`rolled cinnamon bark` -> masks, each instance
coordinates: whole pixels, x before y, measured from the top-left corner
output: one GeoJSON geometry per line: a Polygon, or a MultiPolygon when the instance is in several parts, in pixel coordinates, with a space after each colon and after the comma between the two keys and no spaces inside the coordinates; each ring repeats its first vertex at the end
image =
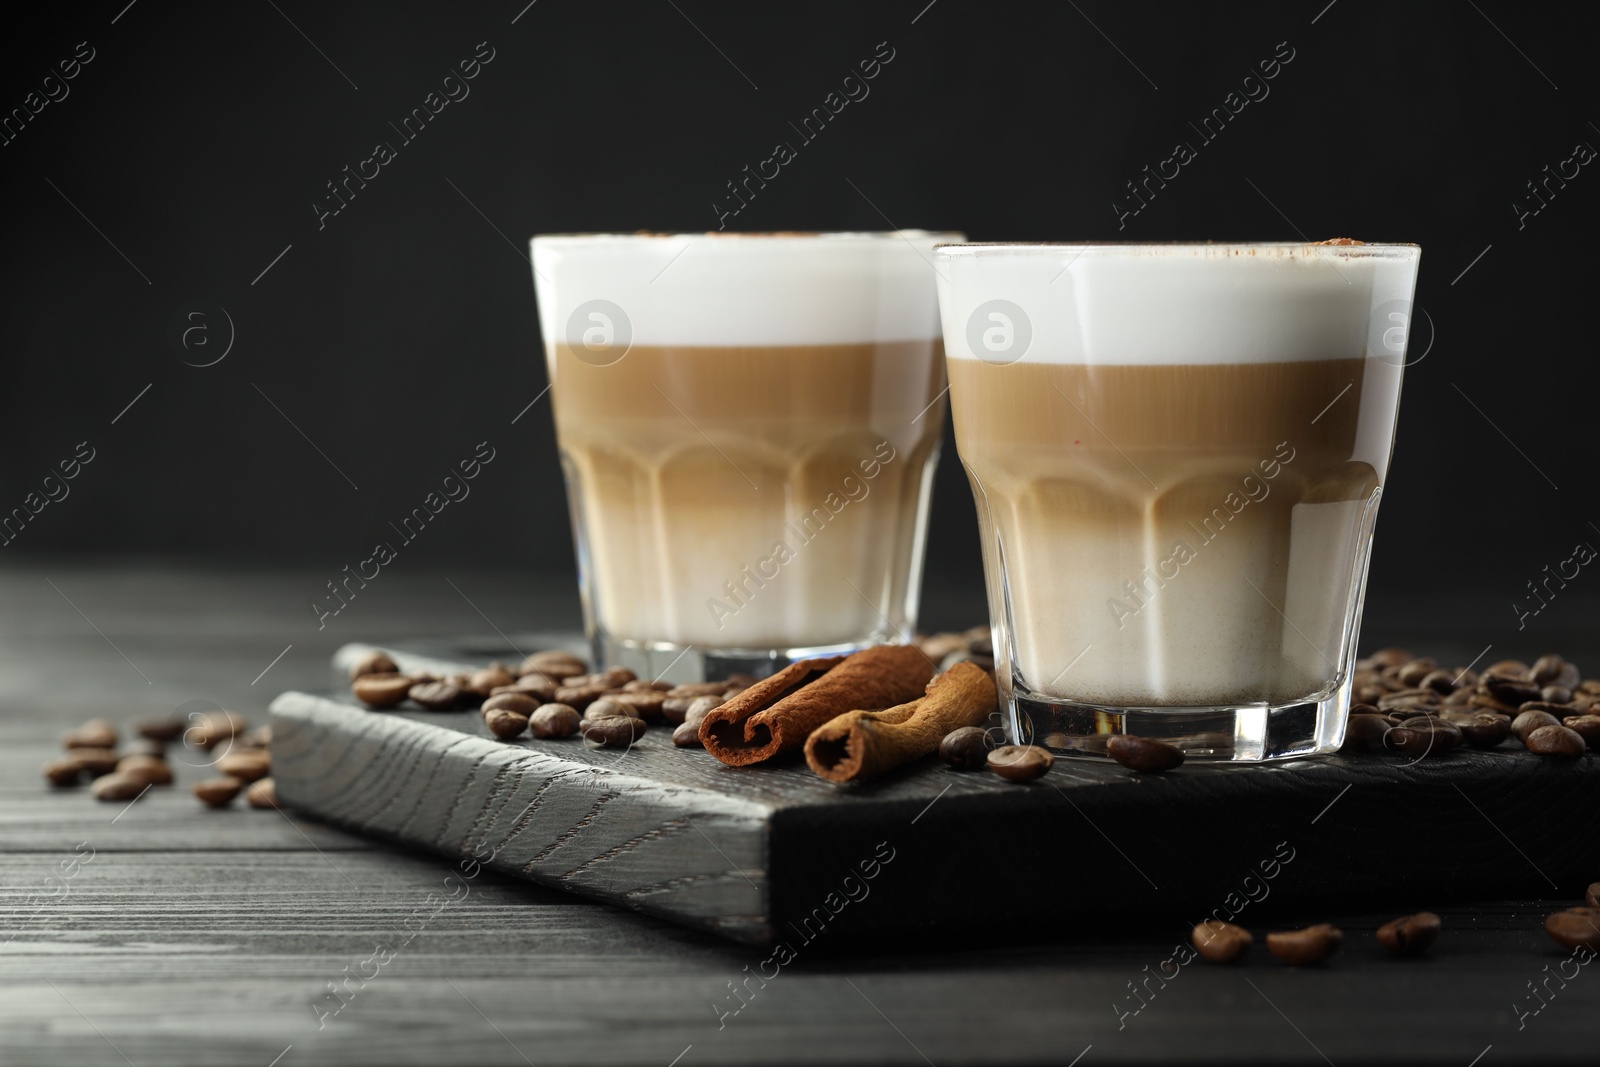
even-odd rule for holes
{"type": "Polygon", "coordinates": [[[701,723],[699,737],[703,746],[726,765],[744,766],[766,761],[781,753],[802,747],[813,730],[844,712],[858,708],[886,708],[919,697],[933,672],[933,664],[915,646],[879,646],[847,656],[801,661],[760,682],[708,713],[701,723]]]}
{"type": "Polygon", "coordinates": [[[988,672],[970,662],[958,662],[949,670],[935,677],[926,687],[926,695],[917,700],[881,711],[852,710],[818,727],[804,744],[807,763],[817,775],[834,782],[860,781],[936,751],[942,739],[954,729],[983,724],[996,708],[996,687],[988,672]]]}

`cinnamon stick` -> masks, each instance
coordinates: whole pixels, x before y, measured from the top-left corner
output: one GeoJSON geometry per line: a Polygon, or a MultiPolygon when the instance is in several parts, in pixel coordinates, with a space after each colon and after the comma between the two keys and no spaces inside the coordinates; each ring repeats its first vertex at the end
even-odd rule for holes
{"type": "Polygon", "coordinates": [[[883,711],[852,710],[818,727],[806,740],[805,757],[813,772],[833,782],[861,781],[936,751],[943,737],[957,728],[981,725],[996,708],[996,686],[987,672],[970,662],[960,662],[928,683],[924,697],[883,711]]]}
{"type": "Polygon", "coordinates": [[[880,646],[846,656],[801,661],[760,682],[708,713],[701,723],[699,737],[703,746],[725,765],[746,766],[768,760],[781,753],[802,747],[811,731],[851,708],[885,708],[914,698],[922,692],[933,672],[933,664],[915,646],[880,646]]]}

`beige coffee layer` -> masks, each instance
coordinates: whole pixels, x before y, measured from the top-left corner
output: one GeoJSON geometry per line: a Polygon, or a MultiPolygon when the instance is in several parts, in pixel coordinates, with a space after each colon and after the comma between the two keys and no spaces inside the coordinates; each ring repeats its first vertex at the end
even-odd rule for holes
{"type": "Polygon", "coordinates": [[[635,347],[611,367],[591,367],[563,345],[551,352],[556,425],[573,504],[587,547],[596,620],[614,637],[716,648],[794,648],[839,644],[905,630],[910,583],[919,580],[925,487],[943,423],[944,372],[941,345],[931,342],[765,347],[635,347]]]}
{"type": "Polygon", "coordinates": [[[1394,381],[1357,360],[1162,366],[992,365],[970,360],[950,361],[952,411],[959,451],[978,501],[993,608],[1010,615],[1019,669],[1029,689],[1059,697],[1121,706],[1286,701],[1316,693],[1334,678],[1369,512],[1376,502],[1381,464],[1393,432],[1393,418],[1360,413],[1392,410],[1392,398],[1366,395],[1394,381]],[[1003,566],[1005,596],[994,596],[1003,566]]]}

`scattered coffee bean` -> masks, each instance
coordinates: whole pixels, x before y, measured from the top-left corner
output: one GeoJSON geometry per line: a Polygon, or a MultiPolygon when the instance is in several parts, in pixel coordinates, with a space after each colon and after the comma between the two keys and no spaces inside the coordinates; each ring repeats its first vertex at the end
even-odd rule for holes
{"type": "Polygon", "coordinates": [[[699,736],[699,724],[692,724],[686,721],[674,727],[672,738],[673,744],[677,747],[701,747],[699,736]]]}
{"type": "Polygon", "coordinates": [[[1248,931],[1236,925],[1213,919],[1202,922],[1193,928],[1191,939],[1193,945],[1202,956],[1213,962],[1220,963],[1232,962],[1244,954],[1253,942],[1253,937],[1248,931]]]}
{"type": "Polygon", "coordinates": [[[1562,719],[1562,724],[1580,735],[1588,748],[1595,748],[1600,745],[1600,716],[1589,714],[1584,715],[1568,716],[1562,719]]]}
{"type": "Polygon", "coordinates": [[[1575,688],[1575,692],[1600,696],[1600,679],[1586,679],[1578,684],[1575,688]]]}
{"type": "Polygon", "coordinates": [[[683,723],[697,729],[702,721],[708,713],[726,701],[720,696],[708,695],[695,698],[690,704],[683,717],[683,723]]]}
{"type": "Polygon", "coordinates": [[[1388,750],[1417,755],[1438,755],[1459,747],[1464,743],[1464,737],[1459,727],[1443,719],[1427,718],[1412,718],[1391,729],[1384,739],[1384,745],[1388,750]]]}
{"type": "Polygon", "coordinates": [[[559,650],[551,650],[532,654],[525,659],[518,669],[520,675],[529,675],[538,674],[558,683],[563,679],[584,674],[588,669],[586,664],[573,654],[559,650]]]}
{"type": "Polygon", "coordinates": [[[349,678],[352,682],[366,675],[398,673],[399,669],[395,662],[386,652],[379,650],[372,650],[356,659],[351,665],[348,672],[349,678]]]}
{"type": "Polygon", "coordinates": [[[581,711],[598,699],[611,687],[599,684],[563,685],[553,693],[555,702],[566,704],[581,711]]]}
{"type": "Polygon", "coordinates": [[[65,733],[62,737],[63,747],[69,749],[81,748],[100,749],[115,748],[118,742],[118,731],[112,723],[103,719],[93,719],[76,728],[65,733]]]}
{"type": "Polygon", "coordinates": [[[465,690],[481,698],[487,698],[495,688],[511,686],[517,679],[502,666],[495,665],[473,673],[465,690]]]}
{"type": "Polygon", "coordinates": [[[1511,723],[1511,730],[1525,745],[1529,734],[1538,729],[1549,726],[1560,726],[1560,720],[1555,716],[1544,710],[1528,710],[1518,713],[1511,723]]]}
{"type": "Polygon", "coordinates": [[[1381,926],[1376,933],[1377,940],[1386,950],[1398,955],[1415,955],[1426,951],[1434,941],[1441,928],[1440,916],[1431,912],[1422,912],[1393,920],[1381,926]]]}
{"type": "Polygon", "coordinates": [[[114,775],[137,781],[141,785],[170,785],[173,780],[172,771],[165,760],[148,756],[137,755],[123,757],[118,763],[114,775]]]}
{"type": "Polygon", "coordinates": [[[608,694],[608,699],[631,709],[640,717],[648,721],[657,721],[663,718],[663,706],[666,698],[661,691],[647,689],[643,690],[625,690],[608,694]]]}
{"type": "Polygon", "coordinates": [[[185,740],[196,747],[208,749],[221,742],[230,740],[248,728],[248,723],[242,715],[232,711],[218,711],[202,714],[194,718],[193,724],[185,733],[185,740]]]}
{"type": "Polygon", "coordinates": [[[1107,754],[1120,764],[1133,770],[1146,773],[1166,771],[1182,764],[1184,760],[1184,752],[1177,747],[1157,739],[1124,734],[1111,736],[1107,743],[1107,754]]]}
{"type": "Polygon", "coordinates": [[[1389,717],[1377,714],[1353,714],[1347,719],[1344,743],[1340,748],[1341,753],[1377,752],[1383,749],[1385,736],[1395,724],[1389,717]]]}
{"type": "Polygon", "coordinates": [[[644,735],[648,728],[646,723],[641,719],[625,715],[619,715],[590,721],[582,727],[582,737],[588,745],[611,748],[630,746],[644,735]]]}
{"type": "Polygon", "coordinates": [[[114,749],[72,749],[68,758],[75,760],[87,774],[93,777],[109,774],[115,770],[120,758],[114,749]]]}
{"type": "Polygon", "coordinates": [[[967,645],[967,639],[962,633],[942,632],[936,634],[919,636],[913,641],[931,661],[938,662],[945,656],[953,652],[965,649],[967,645]]]}
{"type": "Polygon", "coordinates": [[[1505,716],[1488,711],[1465,715],[1461,718],[1451,720],[1460,731],[1466,744],[1473,748],[1482,749],[1492,748],[1501,744],[1511,733],[1511,721],[1505,716]]]}
{"type": "Polygon", "coordinates": [[[117,801],[132,800],[143,793],[150,785],[134,777],[113,773],[108,773],[97,778],[91,785],[90,790],[95,799],[103,801],[117,801]]]}
{"type": "Polygon", "coordinates": [[[519,736],[526,731],[530,720],[528,716],[506,708],[497,708],[489,711],[483,717],[486,726],[497,739],[505,740],[519,736]]]}
{"type": "Polygon", "coordinates": [[[1529,670],[1529,677],[1537,686],[1556,686],[1569,690],[1579,684],[1581,678],[1576,666],[1557,655],[1551,654],[1540,657],[1529,670]]]}
{"type": "Polygon", "coordinates": [[[134,732],[140,737],[160,743],[168,743],[180,740],[188,724],[183,718],[176,716],[163,717],[137,720],[133,725],[134,732]]]}
{"type": "Polygon", "coordinates": [[[672,687],[667,693],[668,697],[693,697],[722,694],[727,687],[726,682],[701,682],[699,683],[683,683],[672,687]]]}
{"type": "Polygon", "coordinates": [[[549,702],[553,700],[557,691],[560,686],[558,682],[540,675],[526,675],[519,678],[512,688],[514,691],[527,692],[541,702],[549,702]]]}
{"type": "Polygon", "coordinates": [[[490,712],[503,709],[528,717],[543,703],[528,693],[507,690],[492,696],[483,703],[481,710],[486,719],[490,712]]]}
{"type": "Polygon", "coordinates": [[[121,749],[124,756],[148,756],[164,760],[166,756],[166,745],[160,742],[140,738],[121,749]]]}
{"type": "Polygon", "coordinates": [[[1527,664],[1519,660],[1508,660],[1496,661],[1485,669],[1482,676],[1497,675],[1504,677],[1519,678],[1527,678],[1529,674],[1529,668],[1527,664]]]}
{"type": "Polygon", "coordinates": [[[1375,652],[1363,662],[1367,669],[1381,669],[1401,666],[1415,658],[1410,651],[1396,647],[1388,647],[1375,652]]]}
{"type": "Polygon", "coordinates": [[[1342,931],[1330,924],[1322,923],[1298,930],[1268,933],[1266,940],[1268,948],[1274,956],[1291,965],[1311,965],[1324,962],[1336,953],[1342,945],[1342,931]]]}
{"type": "Polygon", "coordinates": [[[44,776],[54,786],[64,788],[80,785],[85,771],[83,765],[78,759],[69,757],[47,763],[43,769],[44,776]]]}
{"type": "Polygon", "coordinates": [[[1456,689],[1456,673],[1444,670],[1433,670],[1421,678],[1417,684],[1421,688],[1432,690],[1442,695],[1448,695],[1456,689]]]}
{"type": "Polygon", "coordinates": [[[270,755],[265,749],[240,749],[236,748],[219,758],[215,764],[216,770],[221,774],[248,782],[252,782],[264,778],[270,774],[270,755]]]}
{"type": "Polygon", "coordinates": [[[1480,679],[1480,688],[1494,698],[1509,704],[1515,705],[1538,700],[1540,687],[1527,679],[1510,677],[1501,674],[1485,673],[1480,679]]]}
{"type": "Polygon", "coordinates": [[[259,808],[280,808],[273,778],[267,777],[251,783],[245,791],[246,802],[252,807],[259,808]]]}
{"type": "Polygon", "coordinates": [[[224,777],[201,781],[192,787],[193,794],[209,807],[220,808],[228,806],[244,786],[243,782],[236,778],[224,777]]]}
{"type": "Polygon", "coordinates": [[[262,726],[245,731],[234,738],[234,747],[266,749],[270,747],[271,739],[271,726],[262,726]]]}
{"type": "Polygon", "coordinates": [[[1587,750],[1587,745],[1582,736],[1570,728],[1559,725],[1547,725],[1531,731],[1524,739],[1524,743],[1528,750],[1536,754],[1560,757],[1573,757],[1582,756],[1587,750]]]}
{"type": "Polygon", "coordinates": [[[1600,908],[1600,882],[1595,882],[1590,884],[1587,888],[1585,896],[1586,904],[1591,907],[1600,908]]]}
{"type": "Polygon", "coordinates": [[[1424,659],[1413,661],[1400,668],[1397,675],[1398,680],[1403,684],[1409,687],[1421,687],[1424,680],[1436,671],[1436,664],[1431,660],[1424,659]]]}
{"type": "Polygon", "coordinates": [[[452,710],[458,706],[462,698],[464,690],[455,683],[446,681],[438,681],[413,684],[407,694],[412,701],[425,709],[432,711],[452,710]]]}
{"type": "Polygon", "coordinates": [[[1040,778],[1049,771],[1054,761],[1053,755],[1046,749],[1030,745],[1006,745],[994,749],[987,754],[986,765],[989,770],[1006,780],[1016,782],[1028,782],[1040,778]]]}
{"type": "Polygon", "coordinates": [[[617,700],[609,698],[603,698],[594,701],[584,710],[584,719],[590,721],[597,721],[608,718],[623,717],[642,718],[636,709],[617,700]]]}
{"type": "Polygon", "coordinates": [[[1545,932],[1562,947],[1570,949],[1586,948],[1592,950],[1600,949],[1600,908],[1587,906],[1570,908],[1547,917],[1544,924],[1545,932]]]}
{"type": "Polygon", "coordinates": [[[578,731],[580,724],[580,716],[576,709],[562,703],[547,703],[536,709],[530,719],[533,736],[543,739],[561,738],[570,737],[578,731]]]}
{"type": "Polygon", "coordinates": [[[947,734],[940,743],[938,753],[945,764],[956,770],[977,770],[985,767],[989,748],[988,735],[982,727],[969,726],[957,729],[947,734]]]}
{"type": "Polygon", "coordinates": [[[1572,690],[1558,686],[1545,686],[1540,691],[1540,702],[1567,705],[1573,700],[1572,690]]]}

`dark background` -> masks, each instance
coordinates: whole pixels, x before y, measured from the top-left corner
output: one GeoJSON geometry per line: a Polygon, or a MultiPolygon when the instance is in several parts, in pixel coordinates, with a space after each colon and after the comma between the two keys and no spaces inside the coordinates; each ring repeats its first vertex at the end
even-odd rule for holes
{"type": "MultiPolygon", "coordinates": [[[[572,571],[572,552],[547,400],[515,419],[546,385],[525,238],[549,231],[715,228],[714,200],[884,40],[896,55],[871,84],[734,222],[735,229],[962,228],[975,240],[1359,238],[1420,243],[1424,251],[1411,359],[1401,424],[1375,552],[1367,635],[1381,638],[1390,617],[1436,616],[1441,631],[1487,633],[1510,651],[1575,631],[1590,639],[1600,577],[1585,571],[1520,632],[1511,602],[1583,539],[1600,547],[1591,332],[1595,271],[1573,244],[1594,234],[1600,181],[1587,167],[1520,226],[1512,202],[1581,140],[1599,146],[1592,41],[1557,17],[1511,3],[1404,5],[1318,0],[1254,5],[980,4],[965,0],[786,5],[674,2],[312,5],[296,0],[223,6],[116,0],[8,16],[0,54],[0,108],[8,113],[84,40],[95,57],[0,153],[6,224],[0,339],[0,513],[12,509],[85,439],[96,458],[0,555],[13,568],[100,554],[238,566],[353,566],[481,440],[498,450],[466,501],[448,508],[392,566],[572,571]],[[343,168],[362,159],[482,41],[495,51],[463,101],[451,104],[322,230],[313,207],[343,168]],[[1283,41],[1294,60],[1123,230],[1111,205],[1146,164],[1154,165],[1283,41]],[[199,369],[228,339],[213,311],[214,348],[187,352],[168,343],[169,322],[192,300],[227,309],[236,338],[225,360],[199,369]]],[[[966,625],[983,609],[975,520],[949,441],[936,490],[928,564],[930,625],[966,625]]]]}

